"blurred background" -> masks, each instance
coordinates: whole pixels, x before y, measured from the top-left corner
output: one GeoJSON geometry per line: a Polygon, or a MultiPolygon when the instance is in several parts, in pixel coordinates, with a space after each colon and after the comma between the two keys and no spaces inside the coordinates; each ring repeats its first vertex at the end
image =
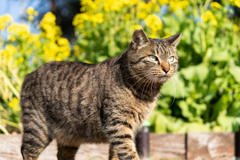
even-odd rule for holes
{"type": "Polygon", "coordinates": [[[130,42],[134,30],[142,28],[150,38],[165,38],[180,32],[182,36],[181,41],[178,46],[178,53],[180,61],[180,67],[173,80],[166,83],[162,89],[156,108],[149,119],[151,132],[160,133],[184,133],[194,131],[206,132],[211,131],[236,131],[240,122],[240,34],[239,30],[240,0],[220,0],[214,1],[206,0],[93,0],[1,0],[0,5],[0,133],[21,133],[21,128],[19,98],[22,83],[26,75],[45,63],[52,61],[83,61],[87,63],[98,63],[110,57],[114,57],[124,52],[130,42]]]}

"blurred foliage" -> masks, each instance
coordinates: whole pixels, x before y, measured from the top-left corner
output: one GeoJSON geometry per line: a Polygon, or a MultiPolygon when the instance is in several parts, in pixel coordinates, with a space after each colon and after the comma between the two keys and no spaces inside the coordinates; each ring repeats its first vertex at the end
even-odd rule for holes
{"type": "Polygon", "coordinates": [[[181,43],[178,46],[178,53],[180,60],[180,70],[175,75],[172,81],[167,82],[161,90],[162,95],[157,102],[157,106],[149,120],[151,124],[151,130],[160,133],[171,132],[182,133],[192,131],[234,131],[238,125],[240,114],[240,69],[239,65],[240,59],[240,45],[239,22],[233,18],[233,7],[240,7],[240,0],[222,0],[222,4],[208,0],[204,1],[200,0],[152,0],[148,2],[140,0],[124,0],[120,1],[114,0],[97,0],[93,1],[89,0],[81,0],[81,13],[74,17],[73,22],[77,39],[72,44],[72,54],[70,50],[70,44],[67,39],[61,37],[61,28],[55,24],[56,17],[51,13],[47,13],[39,24],[39,33],[35,34],[30,33],[28,26],[37,14],[33,8],[29,8],[26,13],[29,17],[29,24],[25,25],[15,24],[9,15],[0,16],[0,31],[1,29],[0,45],[0,85],[0,109],[0,130],[5,133],[11,132],[18,128],[20,121],[19,92],[24,76],[43,64],[53,60],[78,60],[90,63],[98,63],[110,57],[114,57],[122,53],[127,48],[135,29],[143,28],[150,38],[164,38],[180,32],[182,33],[181,43]]]}
{"type": "MultiPolygon", "coordinates": [[[[0,17],[0,48],[2,48],[0,51],[0,120],[0,130],[8,135],[9,132],[18,131],[19,126],[20,122],[20,107],[19,103],[20,93],[21,86],[25,75],[31,72],[43,64],[47,62],[55,60],[59,61],[64,60],[68,60],[71,53],[70,45],[67,39],[61,37],[61,29],[57,26],[55,24],[56,17],[51,13],[49,11],[43,18],[39,26],[39,34],[34,34],[30,33],[29,25],[24,25],[20,24],[14,23],[10,15],[5,15],[0,17]]],[[[29,18],[29,24],[38,13],[31,7],[27,9],[27,13],[29,18]]]]}

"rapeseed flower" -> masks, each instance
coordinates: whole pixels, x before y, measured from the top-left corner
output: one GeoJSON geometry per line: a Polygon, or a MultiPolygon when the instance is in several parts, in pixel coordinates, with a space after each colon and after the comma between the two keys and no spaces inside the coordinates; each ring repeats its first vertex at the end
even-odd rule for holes
{"type": "Polygon", "coordinates": [[[160,18],[156,15],[154,14],[150,14],[152,15],[148,15],[144,20],[146,24],[146,26],[149,26],[152,30],[156,31],[157,30],[161,30],[162,28],[162,22],[160,18]]]}
{"type": "Polygon", "coordinates": [[[235,24],[234,23],[233,30],[235,31],[239,31],[239,27],[235,24]]]}
{"type": "Polygon", "coordinates": [[[9,44],[7,46],[6,44],[5,50],[7,54],[8,52],[8,55],[12,55],[16,53],[17,53],[17,51],[16,47],[12,46],[14,45],[9,44]]]}
{"type": "Polygon", "coordinates": [[[234,0],[234,4],[238,7],[240,7],[240,0],[234,0]]]}
{"type": "Polygon", "coordinates": [[[159,0],[157,1],[161,4],[159,5],[164,5],[169,3],[169,0],[159,0]]]}
{"type": "Polygon", "coordinates": [[[13,22],[13,20],[11,16],[12,15],[7,14],[6,15],[0,16],[0,30],[4,30],[7,26],[13,22]]]}
{"type": "Polygon", "coordinates": [[[185,0],[181,1],[170,1],[169,5],[170,4],[169,10],[173,12],[178,9],[183,9],[188,7],[189,5],[189,1],[185,0]]]}
{"type": "Polygon", "coordinates": [[[214,25],[216,26],[218,23],[213,13],[209,10],[208,10],[203,14],[202,13],[201,17],[204,22],[211,21],[213,24],[214,25]]]}
{"type": "Polygon", "coordinates": [[[27,7],[27,12],[30,16],[31,15],[37,16],[38,14],[38,13],[33,7],[29,7],[28,9],[27,7]]]}
{"type": "Polygon", "coordinates": [[[30,31],[29,33],[29,27],[25,25],[21,25],[21,24],[16,23],[9,26],[11,27],[8,28],[8,32],[12,33],[14,35],[20,36],[24,36],[24,37],[29,35],[30,31]]]}
{"type": "Polygon", "coordinates": [[[143,28],[142,27],[141,25],[133,25],[132,28],[133,26],[134,30],[138,30],[143,28]]]}
{"type": "Polygon", "coordinates": [[[55,25],[56,18],[54,14],[50,12],[49,12],[45,14],[41,22],[41,24],[50,24],[55,25]]]}
{"type": "Polygon", "coordinates": [[[210,6],[211,4],[211,7],[219,9],[223,8],[222,7],[218,2],[211,2],[210,6]]]}
{"type": "Polygon", "coordinates": [[[57,42],[58,42],[59,45],[68,45],[69,44],[68,39],[64,38],[59,38],[57,42]]]}
{"type": "Polygon", "coordinates": [[[15,97],[8,103],[8,104],[11,108],[16,110],[19,111],[20,111],[19,103],[19,99],[15,97]]]}
{"type": "Polygon", "coordinates": [[[10,36],[9,34],[8,39],[13,42],[16,40],[15,36],[11,35],[10,36]]]}

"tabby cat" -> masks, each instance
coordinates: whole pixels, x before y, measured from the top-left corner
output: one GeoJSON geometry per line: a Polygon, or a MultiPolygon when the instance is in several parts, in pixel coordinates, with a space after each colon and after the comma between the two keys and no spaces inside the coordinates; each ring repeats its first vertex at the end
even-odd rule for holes
{"type": "Polygon", "coordinates": [[[136,30],[133,35],[132,41],[126,51],[117,57],[108,59],[98,64],[87,64],[80,62],[52,62],[45,64],[26,76],[22,86],[21,95],[22,119],[24,130],[22,142],[21,151],[24,160],[36,160],[41,152],[44,150],[53,139],[57,139],[58,151],[57,156],[59,160],[73,160],[77,151],[81,144],[88,143],[110,143],[109,156],[109,160],[140,160],[135,147],[134,138],[143,121],[148,117],[156,104],[160,89],[164,82],[171,78],[178,68],[178,57],[176,53],[176,47],[181,37],[180,33],[165,39],[151,39],[147,37],[143,30],[136,30]]]}

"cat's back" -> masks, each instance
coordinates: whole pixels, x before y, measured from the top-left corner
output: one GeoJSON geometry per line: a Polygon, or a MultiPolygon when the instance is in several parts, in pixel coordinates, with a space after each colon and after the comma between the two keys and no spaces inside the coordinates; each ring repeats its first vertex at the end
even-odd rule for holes
{"type": "Polygon", "coordinates": [[[22,90],[21,93],[27,92],[31,90],[29,89],[35,88],[39,86],[46,85],[50,87],[54,87],[57,83],[61,83],[75,76],[81,75],[89,69],[93,67],[94,65],[84,63],[80,62],[67,62],[53,61],[43,65],[25,77],[24,82],[22,86],[22,90]]]}

